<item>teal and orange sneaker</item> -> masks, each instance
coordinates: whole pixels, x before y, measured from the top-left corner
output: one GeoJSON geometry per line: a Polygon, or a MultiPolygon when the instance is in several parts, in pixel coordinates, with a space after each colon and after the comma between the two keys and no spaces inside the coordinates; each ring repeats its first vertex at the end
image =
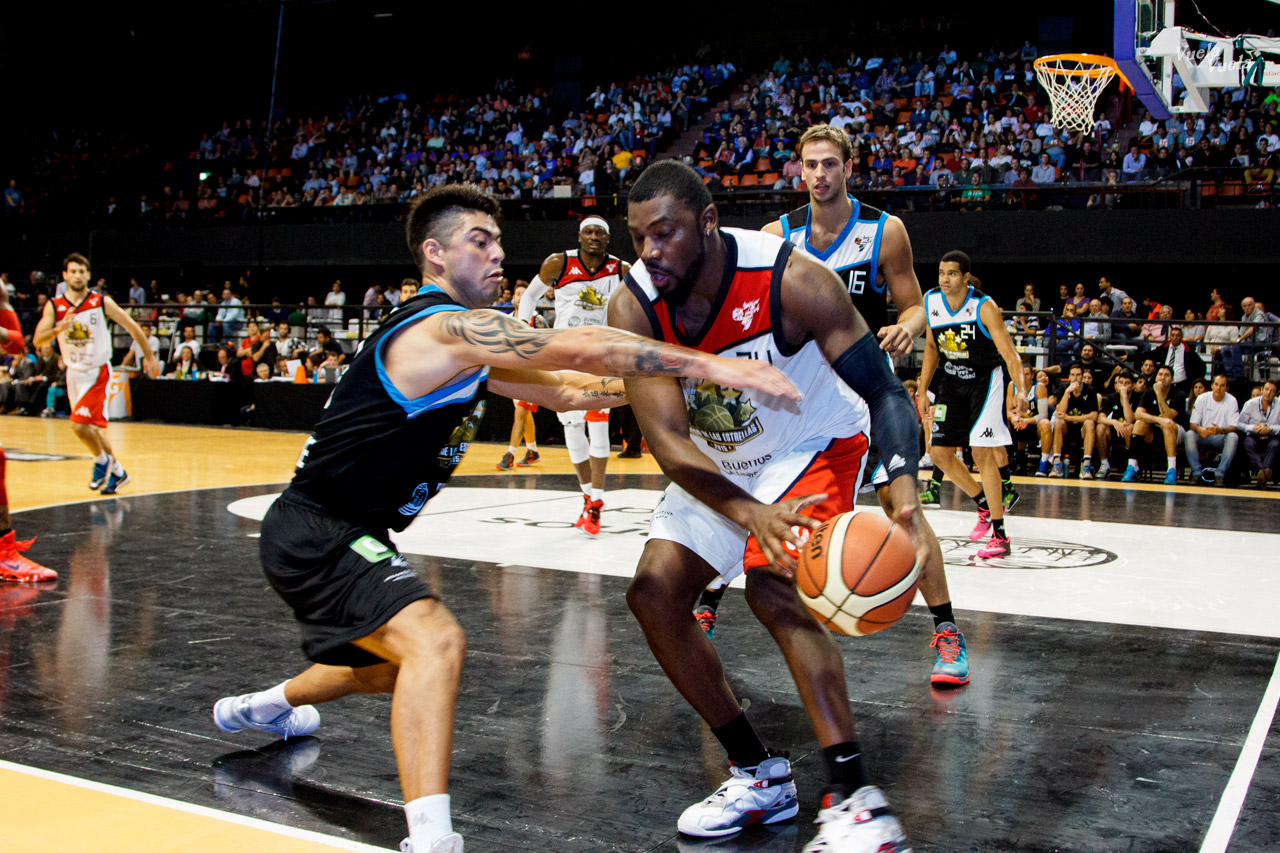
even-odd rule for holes
{"type": "Polygon", "coordinates": [[[936,656],[930,682],[937,684],[963,685],[969,683],[969,671],[967,659],[967,651],[964,637],[955,624],[950,622],[943,622],[937,626],[930,647],[936,649],[936,656]]]}

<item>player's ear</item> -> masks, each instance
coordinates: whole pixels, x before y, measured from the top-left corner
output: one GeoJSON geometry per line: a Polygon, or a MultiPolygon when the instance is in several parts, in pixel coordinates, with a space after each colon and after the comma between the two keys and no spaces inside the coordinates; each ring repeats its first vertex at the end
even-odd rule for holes
{"type": "Polygon", "coordinates": [[[699,223],[704,233],[708,236],[718,228],[718,210],[713,202],[703,210],[699,218],[699,223]]]}
{"type": "Polygon", "coordinates": [[[424,258],[429,266],[433,269],[438,268],[443,269],[445,265],[443,256],[444,252],[444,246],[437,239],[428,237],[422,243],[422,250],[424,258]]]}

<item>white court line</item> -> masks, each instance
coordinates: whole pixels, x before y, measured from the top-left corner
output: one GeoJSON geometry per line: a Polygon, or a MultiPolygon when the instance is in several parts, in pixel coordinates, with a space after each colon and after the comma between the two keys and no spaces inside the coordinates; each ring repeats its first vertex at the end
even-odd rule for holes
{"type": "Polygon", "coordinates": [[[1200,849],[1201,853],[1225,853],[1232,835],[1259,759],[1260,754],[1280,701],[1280,655],[1276,665],[1233,772],[1227,784],[1212,822],[1200,849]]]}
{"type": "Polygon", "coordinates": [[[0,770],[7,770],[94,791],[251,828],[326,846],[330,848],[361,853],[387,853],[386,849],[373,846],[359,842],[283,825],[202,806],[190,804],[162,797],[128,789],[0,760],[0,770]]]}

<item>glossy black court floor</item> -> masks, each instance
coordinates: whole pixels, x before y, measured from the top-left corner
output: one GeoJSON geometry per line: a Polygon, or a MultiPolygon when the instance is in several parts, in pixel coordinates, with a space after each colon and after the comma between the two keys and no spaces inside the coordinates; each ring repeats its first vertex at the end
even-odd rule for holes
{"type": "MultiPolygon", "coordinates": [[[[214,729],[208,712],[217,697],[276,684],[304,667],[290,617],[263,580],[257,561],[257,524],[226,512],[229,501],[279,489],[245,488],[121,498],[22,513],[22,532],[41,536],[33,556],[63,571],[55,589],[0,587],[0,759],[393,848],[405,833],[384,697],[356,697],[323,707],[318,735],[281,744],[255,732],[230,736],[214,729]]],[[[940,692],[929,687],[931,622],[919,608],[892,630],[873,637],[841,640],[867,765],[889,796],[917,851],[1198,851],[1275,665],[1280,640],[970,612],[959,614],[970,645],[974,680],[966,689],[940,692]]],[[[803,803],[798,821],[711,844],[677,837],[674,821],[683,808],[710,793],[726,774],[721,748],[660,672],[625,606],[623,578],[410,556],[467,629],[470,646],[458,716],[452,783],[454,820],[472,853],[487,851],[798,851],[811,837],[822,768],[817,746],[780,655],[734,590],[726,597],[716,641],[736,690],[768,743],[791,751],[803,803]]],[[[1096,516],[1139,524],[1275,531],[1275,503],[1230,496],[1180,496],[1175,506],[1162,493],[1026,486],[1019,515],[1096,516]]],[[[1229,850],[1280,850],[1280,733],[1273,723],[1229,850]]],[[[573,488],[569,477],[543,476],[519,487],[573,488]]],[[[455,487],[505,485],[508,478],[464,478],[455,487]]],[[[637,476],[626,485],[657,488],[657,477],[637,476]]]]}

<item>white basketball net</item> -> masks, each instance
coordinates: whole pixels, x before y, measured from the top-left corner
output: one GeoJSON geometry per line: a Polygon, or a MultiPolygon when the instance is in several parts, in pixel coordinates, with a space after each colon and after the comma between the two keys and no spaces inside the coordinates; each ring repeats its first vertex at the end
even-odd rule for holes
{"type": "Polygon", "coordinates": [[[1058,129],[1068,132],[1090,132],[1095,125],[1094,112],[1096,103],[1101,93],[1115,76],[1115,70],[1106,64],[1063,58],[1047,58],[1036,65],[1036,72],[1039,82],[1049,94],[1052,108],[1052,122],[1058,129]]]}

